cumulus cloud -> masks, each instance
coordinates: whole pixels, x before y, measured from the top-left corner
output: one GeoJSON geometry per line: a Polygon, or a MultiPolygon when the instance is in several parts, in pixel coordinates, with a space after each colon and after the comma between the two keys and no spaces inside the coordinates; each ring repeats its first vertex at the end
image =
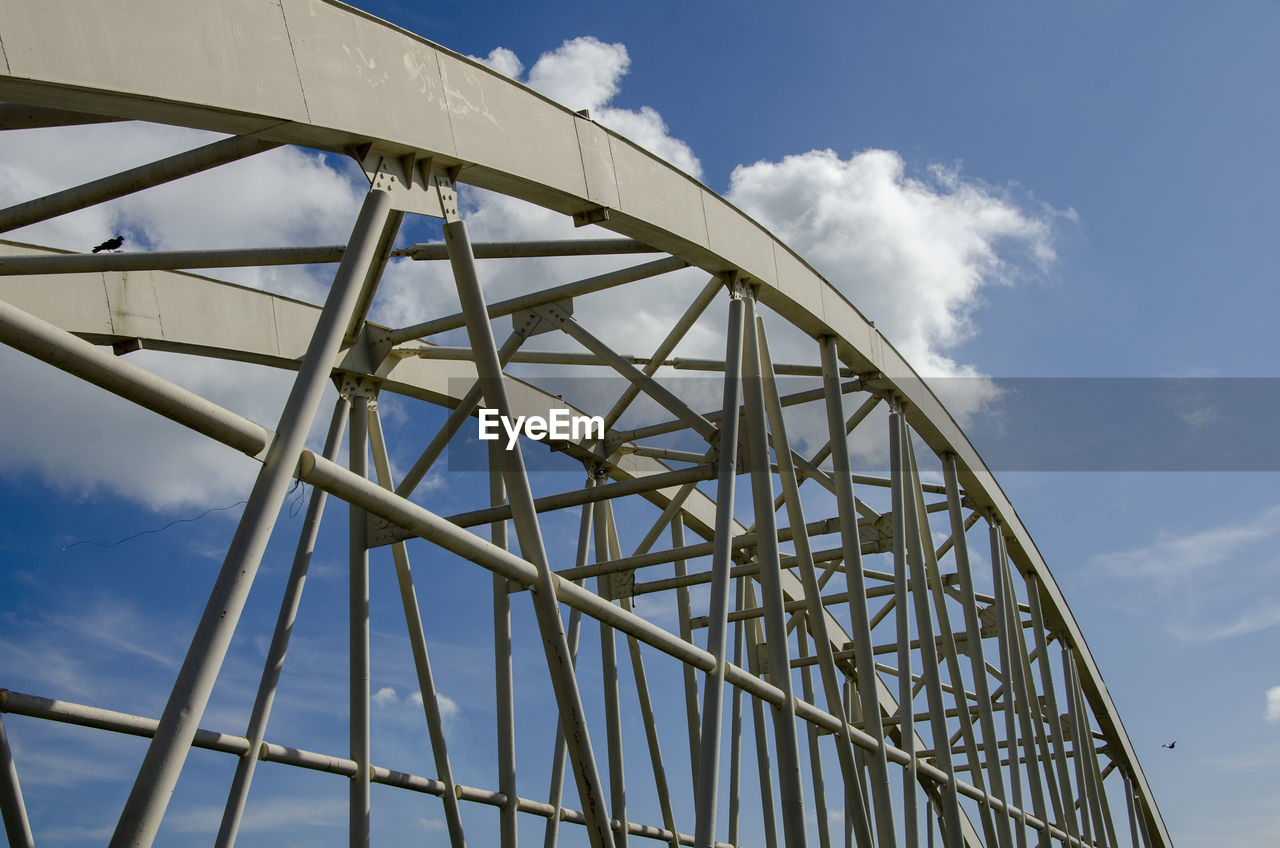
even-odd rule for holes
{"type": "MultiPolygon", "coordinates": [[[[126,250],[167,250],[345,243],[367,185],[352,162],[290,147],[282,147],[202,173],[4,234],[4,238],[84,252],[113,234],[124,234],[126,250]]],[[[136,122],[123,122],[75,127],[9,131],[0,136],[0,206],[24,201],[216,141],[221,136],[196,130],[136,122]],[[47,162],[59,162],[58,168],[44,167],[47,162]]],[[[314,298],[319,290],[318,277],[297,265],[274,268],[217,271],[219,277],[296,296],[314,298]]]]}
{"type": "MultiPolygon", "coordinates": [[[[1028,258],[1034,265],[1045,266],[1054,259],[1049,219],[1022,210],[1014,201],[988,186],[964,178],[957,167],[932,166],[924,177],[909,176],[903,158],[897,152],[872,149],[843,158],[832,150],[818,150],[738,167],[731,174],[728,198],[781,238],[847,296],[924,377],[977,377],[978,369],[955,360],[949,352],[976,332],[972,317],[984,289],[1013,280],[1020,265],[1011,255],[1028,258]]],[[[973,380],[950,400],[961,415],[993,397],[993,390],[973,380]]]]}
{"type": "Polygon", "coordinates": [[[589,36],[566,41],[557,49],[542,55],[530,70],[526,81],[529,86],[568,107],[577,110],[586,109],[593,119],[633,141],[696,178],[701,177],[701,164],[686,143],[671,136],[668,127],[655,109],[646,106],[636,111],[609,105],[620,90],[622,79],[629,70],[630,59],[625,46],[620,43],[607,44],[589,36]]]}
{"type": "MultiPolygon", "coordinates": [[[[448,721],[460,713],[460,709],[455,701],[448,696],[438,692],[436,698],[441,717],[444,721],[448,721]]],[[[415,691],[411,693],[407,700],[412,703],[420,707],[423,705],[423,698],[420,692],[415,691]]]]}
{"type": "MultiPolygon", "coordinates": [[[[378,689],[370,698],[371,703],[378,708],[385,709],[402,705],[415,707],[421,709],[423,702],[423,697],[419,691],[413,691],[406,697],[402,699],[395,688],[390,686],[385,686],[378,689]]],[[[437,692],[436,698],[441,717],[446,722],[459,715],[460,709],[456,701],[443,693],[437,692]]]]}
{"type": "Polygon", "coordinates": [[[497,47],[491,51],[487,57],[469,57],[508,77],[517,78],[523,72],[524,67],[518,57],[512,50],[502,47],[497,47]]]}
{"type": "Polygon", "coordinates": [[[398,703],[399,701],[396,691],[393,687],[387,686],[379,689],[371,696],[370,700],[373,705],[377,707],[382,708],[398,703]]]}
{"type": "MultiPolygon", "coordinates": [[[[85,498],[103,489],[125,495],[153,508],[224,505],[246,495],[258,464],[166,420],[4,347],[0,352],[6,394],[30,400],[11,404],[0,424],[0,474],[35,470],[58,488],[85,498]]],[[[341,167],[333,159],[293,148],[280,148],[223,167],[5,234],[5,238],[84,252],[112,234],[124,234],[128,251],[345,243],[363,192],[353,167],[341,167]]],[[[217,140],[217,135],[188,129],[129,122],[0,133],[0,206],[29,199],[217,140]],[[56,169],[43,166],[52,160],[61,163],[56,169]]],[[[291,373],[200,358],[160,356],[144,351],[129,360],[273,428],[292,380],[291,373]]],[[[332,271],[296,267],[220,270],[219,277],[317,302],[332,271]]]]}
{"type": "Polygon", "coordinates": [[[1265,715],[1265,719],[1270,722],[1280,722],[1280,686],[1276,686],[1268,689],[1265,695],[1266,704],[1265,715]]]}

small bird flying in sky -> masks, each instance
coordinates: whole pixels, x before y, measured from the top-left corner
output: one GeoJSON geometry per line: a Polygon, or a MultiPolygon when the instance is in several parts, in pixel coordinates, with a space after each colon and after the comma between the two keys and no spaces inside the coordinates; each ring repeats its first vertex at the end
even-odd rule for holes
{"type": "Polygon", "coordinates": [[[1174,749],[1177,743],[1177,739],[1168,743],[1162,744],[1162,748],[1166,748],[1171,750],[1174,749]]]}
{"type": "Polygon", "coordinates": [[[96,253],[104,251],[116,251],[124,244],[124,238],[121,234],[114,237],[93,248],[92,253],[96,253]]]}

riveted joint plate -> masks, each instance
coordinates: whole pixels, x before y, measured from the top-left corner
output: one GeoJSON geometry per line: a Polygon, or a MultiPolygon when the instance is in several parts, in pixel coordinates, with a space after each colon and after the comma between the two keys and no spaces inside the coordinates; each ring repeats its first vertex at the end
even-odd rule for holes
{"type": "Polygon", "coordinates": [[[526,337],[541,334],[558,331],[561,326],[545,316],[549,314],[559,317],[572,317],[574,309],[572,298],[554,302],[538,308],[541,310],[549,310],[545,315],[536,310],[527,310],[511,314],[513,331],[520,332],[526,337]],[[557,312],[550,312],[551,308],[556,308],[557,312]]]}
{"type": "Polygon", "coordinates": [[[376,398],[381,386],[381,381],[367,375],[348,372],[341,372],[335,376],[335,382],[339,393],[348,397],[362,397],[372,399],[376,398]]]}
{"type": "Polygon", "coordinates": [[[368,144],[358,149],[356,157],[370,182],[371,188],[391,193],[393,209],[449,220],[457,220],[457,196],[453,177],[449,169],[437,164],[429,157],[420,157],[417,153],[393,154],[368,144]]]}
{"type": "Polygon", "coordinates": [[[635,584],[635,574],[633,569],[620,572],[615,572],[605,576],[600,582],[600,589],[602,596],[607,600],[613,601],[633,597],[635,584]]]}

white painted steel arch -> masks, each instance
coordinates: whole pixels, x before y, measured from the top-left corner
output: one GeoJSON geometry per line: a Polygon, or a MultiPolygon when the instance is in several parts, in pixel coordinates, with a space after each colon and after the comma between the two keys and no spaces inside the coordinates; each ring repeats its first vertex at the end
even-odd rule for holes
{"type": "MultiPolygon", "coordinates": [[[[323,335],[321,309],[270,295],[162,270],[145,272],[155,296],[122,309],[118,298],[137,295],[138,271],[129,295],[108,263],[134,260],[104,258],[99,271],[0,277],[0,293],[7,302],[5,340],[62,367],[94,358],[45,327],[27,321],[26,312],[99,345],[140,339],[145,347],[200,353],[295,367],[313,350],[312,370],[326,378],[332,366],[358,376],[362,369],[350,354],[385,256],[401,210],[440,213],[451,197],[449,181],[495,190],[604,227],[687,264],[704,270],[738,293],[737,303],[757,301],[817,340],[830,339],[842,365],[865,378],[859,388],[901,405],[903,421],[935,454],[953,457],[964,508],[994,522],[1018,583],[1008,585],[1025,601],[1033,590],[1044,618],[1033,631],[1058,637],[1087,706],[1066,738],[1094,724],[1110,767],[1100,768],[1097,757],[1070,758],[1077,771],[1076,799],[1086,827],[1092,820],[1095,840],[1107,841],[1106,790],[1096,785],[1110,769],[1131,782],[1139,813],[1135,824],[1150,845],[1171,844],[1145,778],[1084,639],[1050,573],[1012,507],[952,417],[886,339],[847,300],[782,243],[708,189],[612,132],[469,60],[341,4],[308,0],[250,0],[221,4],[113,0],[90,5],[64,0],[40,4],[0,2],[0,47],[4,48],[0,99],[29,108],[177,124],[248,137],[239,156],[255,152],[257,142],[293,144],[355,156],[383,170],[362,218],[368,225],[346,249],[338,279],[346,273],[349,299],[333,308],[338,323],[328,348],[314,340],[323,335]],[[215,300],[220,321],[191,320],[215,300]],[[118,327],[117,316],[128,313],[134,324],[118,327]]],[[[368,371],[383,388],[451,406],[459,402],[456,379],[476,375],[478,366],[468,361],[375,357],[368,371]]],[[[649,633],[633,615],[613,622],[601,604],[581,597],[569,603],[706,672],[724,667],[716,657],[669,634],[649,633]]],[[[1060,775],[1052,756],[1038,762],[1038,752],[1048,752],[1057,715],[1044,715],[1033,693],[1020,719],[1036,711],[1036,730],[1012,730],[1012,748],[1027,740],[1031,762],[1022,774],[1060,775]]],[[[414,518],[325,470],[323,462],[303,458],[312,482],[402,525],[414,518]]],[[[154,830],[144,798],[163,794],[163,780],[153,786],[140,777],[116,838],[146,842],[154,830]]],[[[600,456],[612,480],[636,479],[679,467],[637,454],[600,456]]],[[[486,548],[467,548],[467,555],[528,586],[554,579],[534,564],[508,561],[486,548]]],[[[681,510],[691,532],[711,537],[717,519],[714,499],[695,489],[681,510]]],[[[926,799],[946,808],[946,793],[939,790],[939,752],[913,759],[926,799]]],[[[778,683],[730,668],[728,682],[778,707],[778,683]]],[[[1041,669],[1047,658],[1042,651],[1033,662],[994,660],[1015,688],[1035,691],[1036,682],[1015,677],[1041,669]]],[[[781,570],[779,603],[816,603],[801,574],[781,570]]],[[[872,539],[853,539],[868,552],[892,549],[891,516],[887,511],[865,529],[872,539]]],[[[968,842],[986,841],[982,825],[968,819],[985,807],[969,805],[944,826],[968,842]]],[[[824,614],[833,656],[847,672],[854,664],[841,621],[824,614]]],[[[866,738],[867,723],[855,720],[848,736],[859,749],[859,774],[876,774],[868,764],[879,740],[866,738]]],[[[459,246],[454,214],[445,213],[453,232],[448,251],[465,292],[467,245],[459,246]]],[[[286,477],[296,458],[265,443],[254,453],[286,477]]],[[[3,709],[60,717],[34,699],[8,693],[3,709]]],[[[547,394],[515,387],[514,409],[539,410],[552,402],[547,394]]],[[[799,715],[829,732],[841,725],[826,710],[804,704],[799,715]]],[[[597,842],[611,839],[608,824],[587,808],[579,815],[597,842]]],[[[134,382],[135,376],[101,377],[103,366],[75,365],[95,383],[134,382]]],[[[37,256],[37,248],[5,246],[0,273],[15,274],[8,256],[37,256]]],[[[471,320],[473,355],[481,357],[483,335],[474,305],[464,311],[471,320]]],[[[876,682],[885,719],[894,715],[894,692],[882,679],[876,682]]],[[[1081,818],[1071,828],[1060,811],[1053,823],[1056,838],[1078,838],[1081,818]]],[[[929,556],[900,551],[897,570],[906,575],[909,560],[927,571],[929,556]]],[[[588,749],[573,749],[581,796],[591,787],[582,759],[588,749]]],[[[38,212],[16,208],[0,212],[10,229],[38,212]]],[[[164,718],[153,750],[166,744],[175,750],[186,745],[177,729],[165,744],[164,718]]],[[[1060,675],[1059,712],[1066,712],[1074,681],[1060,675]]],[[[572,711],[572,674],[557,691],[562,710],[572,711]]],[[[679,488],[674,483],[645,496],[664,506],[679,488]]],[[[869,811],[867,817],[882,844],[885,810],[869,811]]],[[[741,443],[766,449],[748,420],[741,443]]],[[[907,466],[901,485],[908,502],[912,493],[907,449],[899,443],[907,466]]],[[[998,703],[979,705],[977,713],[1013,715],[998,703]]],[[[245,737],[229,737],[222,747],[241,755],[245,737]]],[[[983,641],[997,651],[1007,635],[988,635],[984,621],[983,641]]],[[[448,548],[451,530],[435,528],[429,537],[448,548]]],[[[954,615],[979,609],[972,597],[952,609],[954,615]]],[[[914,579],[916,603],[926,603],[926,583],[914,579]]],[[[726,436],[726,428],[709,425],[711,446],[726,436]]],[[[996,797],[986,808],[998,824],[1002,802],[996,797]]],[[[144,390],[136,399],[155,409],[161,402],[144,390]]],[[[896,763],[906,747],[899,739],[888,759],[896,763]]],[[[560,328],[573,334],[573,319],[559,315],[560,328]]],[[[693,835],[696,822],[678,822],[676,829],[693,835]]],[[[100,718],[100,722],[120,730],[121,718],[100,718]]],[[[909,516],[912,506],[907,502],[891,514],[909,516]]],[[[783,656],[800,659],[784,638],[783,656]]],[[[753,324],[747,322],[747,350],[752,350],[753,324]]],[[[963,652],[963,640],[952,640],[951,653],[963,652]]],[[[599,811],[610,809],[612,799],[599,798],[599,811]]],[[[769,405],[767,380],[758,404],[769,405]]],[[[423,534],[425,525],[412,525],[408,535],[423,534]]],[[[607,760],[603,745],[596,746],[596,760],[607,760]]],[[[598,558],[611,558],[607,538],[598,558]]],[[[917,475],[921,520],[925,504],[917,475]]],[[[801,789],[812,798],[813,779],[801,789]]],[[[194,427],[199,411],[183,421],[194,427]]],[[[662,817],[656,814],[645,821],[656,826],[662,817]]],[[[367,338],[380,338],[370,324],[367,338]]],[[[956,722],[946,732],[961,735],[956,722]]]]}

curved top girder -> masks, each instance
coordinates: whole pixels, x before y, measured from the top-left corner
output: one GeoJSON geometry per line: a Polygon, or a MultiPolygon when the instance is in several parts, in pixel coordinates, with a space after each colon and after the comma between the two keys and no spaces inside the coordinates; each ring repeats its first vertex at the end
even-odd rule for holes
{"type": "Polygon", "coordinates": [[[29,104],[203,128],[345,153],[371,143],[387,153],[419,156],[459,169],[458,181],[522,198],[568,214],[608,209],[607,228],[664,250],[713,273],[735,272],[756,288],[758,299],[811,336],[836,336],[841,360],[859,372],[879,372],[905,403],[908,422],[935,452],[955,454],[962,484],[976,507],[1000,519],[1014,566],[1037,574],[1049,626],[1077,649],[1083,687],[1101,727],[1148,801],[1159,842],[1171,844],[1144,775],[1083,635],[1033,541],[992,475],[950,414],[882,334],[842,295],[778,239],[712,191],[624,138],[478,63],[348,6],[328,0],[244,0],[212,4],[181,0],[107,0],[93,4],[56,0],[37,4],[6,0],[0,3],[0,98],[29,104]]]}

